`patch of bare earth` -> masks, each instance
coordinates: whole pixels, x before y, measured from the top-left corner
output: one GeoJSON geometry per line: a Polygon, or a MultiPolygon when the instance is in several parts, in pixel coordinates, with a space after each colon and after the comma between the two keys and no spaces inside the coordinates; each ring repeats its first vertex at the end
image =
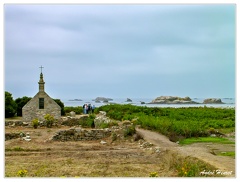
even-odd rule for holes
{"type": "Polygon", "coordinates": [[[118,140],[111,143],[111,137],[103,139],[108,143],[106,144],[100,144],[101,140],[93,141],[70,141],[66,142],[50,141],[49,138],[51,138],[55,132],[61,129],[67,129],[70,127],[52,128],[40,128],[36,129],[20,127],[12,128],[7,128],[6,126],[5,132],[21,132],[28,133],[31,137],[31,141],[28,142],[19,138],[5,141],[5,177],[16,177],[19,170],[24,169],[28,170],[27,177],[59,177],[63,176],[70,177],[119,177],[148,177],[151,172],[157,171],[160,176],[176,176],[176,171],[168,170],[166,163],[163,162],[164,153],[156,153],[149,150],[145,150],[141,149],[139,143],[128,140],[118,140]],[[22,150],[15,150],[20,148],[22,150]]]}
{"type": "Polygon", "coordinates": [[[59,130],[68,129],[70,128],[61,126],[61,128],[39,128],[37,129],[21,127],[6,127],[4,131],[9,133],[18,132],[30,133],[31,141],[28,142],[20,138],[5,141],[5,177],[17,177],[18,170],[27,169],[27,177],[59,177],[63,176],[68,177],[149,177],[150,172],[157,172],[159,177],[174,177],[179,174],[172,166],[178,154],[185,156],[193,156],[211,164],[222,170],[233,170],[235,176],[235,160],[229,157],[214,156],[209,151],[210,147],[216,148],[219,146],[214,146],[208,147],[203,144],[195,144],[182,147],[175,143],[171,142],[163,135],[151,131],[140,129],[136,131],[143,136],[144,140],[152,143],[160,148],[160,152],[156,152],[150,148],[145,149],[141,148],[139,142],[134,140],[130,137],[126,139],[118,139],[112,142],[111,137],[105,138],[106,144],[100,144],[101,140],[93,141],[74,141],[62,142],[48,140],[59,130]]]}

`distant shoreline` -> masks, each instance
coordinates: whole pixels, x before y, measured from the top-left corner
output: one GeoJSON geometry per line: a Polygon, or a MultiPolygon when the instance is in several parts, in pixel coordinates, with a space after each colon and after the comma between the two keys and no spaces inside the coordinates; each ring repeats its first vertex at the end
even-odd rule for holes
{"type": "MultiPolygon", "coordinates": [[[[199,102],[194,104],[184,103],[175,103],[170,104],[168,103],[149,103],[153,100],[151,99],[143,99],[139,98],[135,99],[132,99],[132,102],[126,102],[126,98],[120,98],[118,99],[113,99],[113,101],[107,102],[101,102],[97,103],[91,99],[82,99],[82,101],[74,101],[64,100],[63,102],[65,106],[70,107],[74,107],[81,106],[86,103],[90,103],[96,107],[98,107],[110,104],[127,104],[145,107],[160,107],[158,108],[165,107],[207,107],[226,108],[235,108],[235,105],[234,98],[230,100],[229,98],[228,101],[224,99],[223,98],[224,104],[204,104],[200,101],[204,99],[198,99],[199,102]]],[[[195,98],[192,100],[196,100],[195,98]]]]}

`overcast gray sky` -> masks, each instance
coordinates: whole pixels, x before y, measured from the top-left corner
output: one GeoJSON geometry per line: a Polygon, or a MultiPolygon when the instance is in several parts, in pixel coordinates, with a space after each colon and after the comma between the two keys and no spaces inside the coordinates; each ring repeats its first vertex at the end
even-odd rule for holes
{"type": "Polygon", "coordinates": [[[44,68],[43,70],[45,85],[45,90],[51,97],[60,99],[87,98],[95,98],[99,96],[114,98],[155,98],[162,95],[186,96],[203,98],[212,97],[235,97],[235,78],[236,52],[235,48],[236,28],[236,6],[232,4],[216,5],[65,5],[12,5],[4,6],[5,87],[5,91],[12,93],[14,98],[26,96],[33,97],[38,91],[38,84],[41,64],[44,68]]]}

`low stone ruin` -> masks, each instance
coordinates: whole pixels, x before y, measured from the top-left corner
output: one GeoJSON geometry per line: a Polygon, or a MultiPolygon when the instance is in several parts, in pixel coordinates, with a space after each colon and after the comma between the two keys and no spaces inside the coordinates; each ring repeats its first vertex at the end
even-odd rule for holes
{"type": "Polygon", "coordinates": [[[27,135],[25,133],[21,132],[16,132],[12,133],[5,133],[5,141],[18,138],[24,137],[27,135]]]}
{"type": "Polygon", "coordinates": [[[111,135],[111,131],[108,128],[104,129],[96,129],[88,130],[80,128],[71,128],[67,130],[61,130],[56,133],[51,139],[51,140],[58,141],[80,141],[93,140],[97,140],[105,138],[110,136],[111,135]]]}

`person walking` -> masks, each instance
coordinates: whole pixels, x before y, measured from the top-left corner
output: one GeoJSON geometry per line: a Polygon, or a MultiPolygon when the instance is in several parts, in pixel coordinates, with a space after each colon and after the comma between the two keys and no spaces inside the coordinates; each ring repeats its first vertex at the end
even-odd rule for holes
{"type": "Polygon", "coordinates": [[[88,113],[91,114],[92,112],[92,108],[91,104],[88,104],[88,113]]]}
{"type": "Polygon", "coordinates": [[[92,113],[94,113],[95,105],[93,105],[92,108],[92,113]]]}
{"type": "Polygon", "coordinates": [[[86,114],[88,114],[88,105],[86,103],[85,106],[86,114]]]}
{"type": "Polygon", "coordinates": [[[85,104],[83,104],[83,114],[86,114],[85,104]]]}

